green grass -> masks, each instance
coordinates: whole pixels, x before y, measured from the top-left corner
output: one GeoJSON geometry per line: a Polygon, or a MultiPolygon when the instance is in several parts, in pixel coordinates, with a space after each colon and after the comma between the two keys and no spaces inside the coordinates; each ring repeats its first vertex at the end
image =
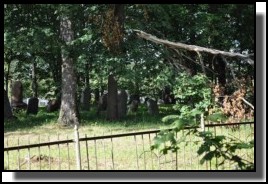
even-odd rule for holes
{"type": "MultiPolygon", "coordinates": [[[[140,130],[149,129],[157,129],[165,125],[161,122],[161,118],[171,113],[175,113],[170,105],[164,105],[160,107],[160,114],[157,116],[152,116],[148,115],[144,106],[140,106],[138,113],[129,113],[126,118],[119,121],[110,122],[105,119],[105,116],[101,115],[97,116],[95,106],[89,111],[81,111],[80,114],[81,118],[79,130],[81,134],[89,134],[98,135],[120,132],[136,131],[140,130]]],[[[15,120],[4,120],[4,127],[5,137],[10,136],[17,136],[37,134],[67,134],[73,132],[73,129],[66,127],[64,128],[58,125],[57,120],[59,112],[47,113],[44,108],[40,108],[40,109],[37,115],[26,115],[24,111],[14,114],[19,118],[15,120]]]]}
{"type": "MultiPolygon", "coordinates": [[[[222,167],[216,168],[217,159],[202,165],[198,164],[200,159],[196,152],[200,144],[193,144],[199,141],[196,137],[188,137],[186,141],[190,142],[187,146],[182,145],[176,156],[176,153],[170,153],[167,155],[161,155],[157,150],[153,151],[149,150],[155,135],[145,135],[143,136],[134,136],[109,139],[93,141],[83,142],[81,142],[81,155],[82,169],[87,170],[112,170],[123,170],[127,169],[134,170],[145,170],[143,169],[157,170],[176,169],[176,157],[179,171],[180,170],[233,169],[232,164],[228,163],[222,167]]],[[[48,113],[42,107],[37,115],[26,116],[24,111],[17,114],[18,120],[4,121],[5,134],[4,147],[13,146],[68,139],[73,138],[74,132],[72,128],[64,128],[57,125],[58,112],[52,113],[48,113]]],[[[130,114],[124,119],[120,121],[110,122],[105,120],[105,117],[100,116],[96,116],[96,111],[93,107],[90,112],[81,111],[81,121],[79,131],[81,137],[91,137],[105,134],[105,135],[146,130],[151,129],[158,129],[165,126],[160,119],[166,115],[176,113],[172,110],[171,105],[160,105],[160,116],[149,116],[144,106],[140,107],[138,112],[134,114],[130,114]]],[[[22,150],[16,151],[5,152],[5,168],[26,170],[30,169],[39,170],[61,170],[76,169],[74,143],[67,145],[58,145],[47,147],[35,148],[22,150]],[[41,160],[31,160],[31,165],[26,161],[30,154],[30,157],[42,155],[45,157],[41,160]]],[[[212,129],[216,134],[231,135],[246,141],[250,140],[254,135],[254,126],[243,126],[239,129],[235,129],[220,127],[212,129]]],[[[254,159],[254,150],[247,150],[247,152],[241,151],[236,153],[250,160],[254,159]]],[[[184,136],[179,132],[178,137],[184,136]]]]}

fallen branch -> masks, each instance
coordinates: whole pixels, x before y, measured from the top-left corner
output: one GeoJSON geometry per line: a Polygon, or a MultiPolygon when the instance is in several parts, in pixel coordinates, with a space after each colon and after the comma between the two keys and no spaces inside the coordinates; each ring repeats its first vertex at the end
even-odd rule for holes
{"type": "Polygon", "coordinates": [[[166,40],[160,39],[150,34],[144,32],[140,30],[134,29],[133,31],[140,37],[158,44],[163,44],[172,48],[176,48],[185,49],[189,51],[202,52],[206,52],[215,55],[220,55],[230,57],[235,57],[239,58],[248,62],[249,64],[254,65],[254,60],[251,59],[249,55],[245,55],[238,53],[234,53],[217,50],[194,45],[189,45],[178,42],[173,42],[166,40]]]}
{"type": "Polygon", "coordinates": [[[240,99],[245,103],[248,105],[254,110],[254,106],[246,100],[244,98],[240,97],[238,98],[240,99]]]}

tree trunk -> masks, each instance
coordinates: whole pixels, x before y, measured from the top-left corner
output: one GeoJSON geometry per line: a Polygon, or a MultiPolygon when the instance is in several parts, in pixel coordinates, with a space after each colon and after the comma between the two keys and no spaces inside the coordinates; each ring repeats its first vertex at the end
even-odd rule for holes
{"type": "Polygon", "coordinates": [[[10,104],[7,94],[6,90],[4,88],[4,118],[12,118],[13,116],[13,115],[10,104]]]}
{"type": "Polygon", "coordinates": [[[220,86],[225,87],[226,81],[226,74],[225,76],[226,71],[224,70],[226,70],[226,66],[224,61],[221,59],[223,58],[217,57],[213,63],[216,73],[217,71],[218,77],[218,81],[220,86]]]}
{"type": "Polygon", "coordinates": [[[10,68],[11,60],[6,61],[8,62],[7,72],[5,76],[6,88],[6,92],[8,95],[8,84],[9,82],[8,83],[9,79],[10,68]]]}
{"type": "Polygon", "coordinates": [[[90,66],[88,65],[90,65],[87,60],[87,63],[85,65],[85,85],[86,87],[89,86],[89,70],[90,66]]]}
{"type": "Polygon", "coordinates": [[[118,118],[117,101],[117,81],[115,80],[113,75],[109,75],[108,80],[108,89],[107,112],[107,119],[110,120],[117,120],[118,118]]]}
{"type": "MultiPolygon", "coordinates": [[[[76,79],[74,69],[74,65],[73,61],[65,47],[63,47],[62,52],[62,89],[61,104],[60,115],[59,113],[58,123],[62,124],[63,125],[77,125],[79,124],[78,111],[76,97],[77,97],[76,92],[76,79]]],[[[61,27],[60,27],[62,39],[67,43],[73,40],[73,36],[74,34],[71,27],[71,22],[68,17],[63,17],[61,20],[61,27]]]]}
{"type": "Polygon", "coordinates": [[[32,87],[33,97],[37,98],[38,97],[37,94],[38,96],[37,92],[38,90],[37,89],[38,87],[36,75],[36,63],[37,62],[33,61],[32,66],[32,87]]]}

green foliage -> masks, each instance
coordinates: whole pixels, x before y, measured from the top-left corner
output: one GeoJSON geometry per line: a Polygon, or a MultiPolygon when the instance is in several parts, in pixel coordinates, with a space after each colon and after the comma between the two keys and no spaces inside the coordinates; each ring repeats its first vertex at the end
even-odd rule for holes
{"type": "MultiPolygon", "coordinates": [[[[200,132],[196,129],[200,121],[200,115],[205,112],[207,108],[211,105],[211,93],[209,81],[204,75],[197,75],[193,77],[188,76],[185,74],[181,74],[179,80],[177,80],[177,84],[174,88],[176,92],[176,97],[179,98],[181,103],[174,105],[174,109],[179,110],[179,115],[170,115],[163,118],[162,121],[166,123],[171,123],[171,130],[165,130],[160,132],[154,140],[154,144],[150,149],[158,149],[161,153],[165,154],[169,151],[177,151],[188,135],[192,134],[202,139],[202,143],[197,152],[202,158],[199,163],[204,165],[205,161],[210,161],[215,158],[223,158],[223,161],[219,165],[219,166],[228,161],[235,163],[235,168],[243,169],[252,169],[254,164],[236,155],[236,150],[243,149],[250,149],[254,146],[252,141],[247,143],[228,138],[227,136],[219,135],[215,136],[211,131],[200,132]],[[175,134],[177,132],[182,131],[186,127],[193,127],[184,136],[177,140],[175,134]]],[[[206,119],[215,122],[220,122],[226,120],[226,116],[219,112],[207,116],[206,119]]]]}
{"type": "Polygon", "coordinates": [[[174,107],[174,109],[180,110],[181,114],[189,115],[191,114],[194,116],[198,114],[200,114],[205,111],[208,106],[211,105],[211,94],[210,83],[208,79],[205,75],[201,74],[196,75],[192,77],[193,76],[190,76],[185,73],[181,73],[176,79],[176,82],[174,88],[175,97],[179,99],[179,103],[177,103],[174,107]]]}
{"type": "Polygon", "coordinates": [[[217,112],[212,114],[211,114],[206,117],[207,120],[213,122],[223,122],[227,120],[229,118],[225,116],[227,115],[225,115],[221,112],[217,112]]]}
{"type": "Polygon", "coordinates": [[[216,136],[214,136],[212,132],[206,131],[208,132],[198,132],[197,135],[198,136],[203,140],[202,144],[197,151],[198,155],[203,155],[202,159],[200,161],[201,165],[205,163],[205,161],[209,161],[213,159],[214,158],[220,159],[221,158],[222,162],[218,164],[220,165],[218,166],[225,164],[223,163],[229,162],[234,163],[234,168],[244,170],[250,170],[254,169],[254,163],[244,159],[243,157],[237,156],[237,150],[244,149],[250,149],[254,147],[254,140],[248,141],[250,142],[245,142],[225,136],[220,135],[216,136]]]}

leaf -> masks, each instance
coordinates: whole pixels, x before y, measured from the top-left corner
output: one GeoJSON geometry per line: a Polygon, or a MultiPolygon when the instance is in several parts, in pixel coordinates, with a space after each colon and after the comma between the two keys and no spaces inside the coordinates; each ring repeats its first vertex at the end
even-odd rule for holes
{"type": "Polygon", "coordinates": [[[193,109],[191,112],[191,115],[194,116],[198,115],[202,113],[201,111],[197,109],[193,109]]]}
{"type": "Polygon", "coordinates": [[[235,148],[240,149],[248,149],[252,148],[252,145],[248,143],[237,143],[237,147],[235,148]]]}
{"type": "Polygon", "coordinates": [[[175,128],[177,132],[183,129],[184,127],[184,126],[183,122],[179,119],[180,120],[175,120],[172,125],[173,125],[173,128],[175,128]]]}
{"type": "Polygon", "coordinates": [[[210,151],[212,152],[208,152],[202,159],[207,160],[207,161],[212,160],[212,159],[214,156],[214,151],[210,151]]]}
{"type": "Polygon", "coordinates": [[[174,120],[174,119],[178,119],[179,117],[179,115],[170,115],[166,116],[163,118],[162,119],[163,122],[166,123],[167,123],[174,120]]]}
{"type": "Polygon", "coordinates": [[[207,120],[214,122],[219,122],[226,121],[228,119],[223,113],[219,112],[215,113],[212,114],[207,116],[207,120]]]}

